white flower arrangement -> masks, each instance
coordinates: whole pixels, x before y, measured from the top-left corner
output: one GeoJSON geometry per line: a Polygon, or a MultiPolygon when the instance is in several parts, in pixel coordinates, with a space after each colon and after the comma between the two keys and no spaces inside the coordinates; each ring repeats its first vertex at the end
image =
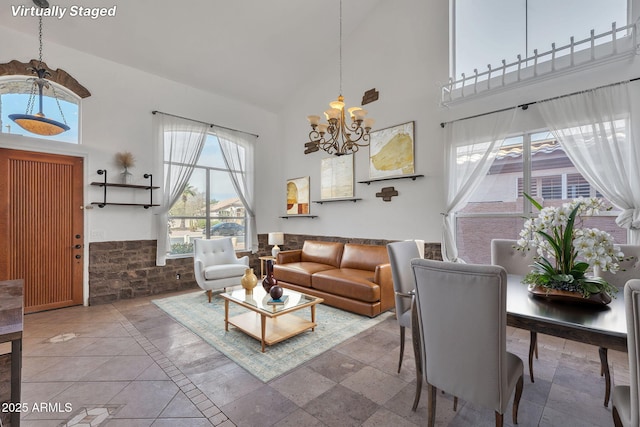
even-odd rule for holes
{"type": "Polygon", "coordinates": [[[585,298],[603,291],[610,296],[618,290],[601,278],[586,276],[587,271],[596,266],[603,271],[615,272],[619,270],[619,261],[623,259],[624,255],[610,234],[596,228],[584,228],[576,227],[576,220],[581,225],[583,216],[597,215],[606,208],[600,198],[578,198],[559,207],[543,207],[526,193],[525,195],[539,211],[539,215],[526,221],[517,244],[517,250],[536,250],[538,255],[533,266],[533,271],[524,278],[523,282],[537,285],[550,289],[581,292],[585,298]]]}

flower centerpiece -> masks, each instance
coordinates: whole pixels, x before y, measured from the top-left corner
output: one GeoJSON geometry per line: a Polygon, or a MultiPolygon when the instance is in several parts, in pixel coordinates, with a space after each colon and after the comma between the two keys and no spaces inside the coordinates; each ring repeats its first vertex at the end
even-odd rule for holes
{"type": "Polygon", "coordinates": [[[599,229],[582,227],[582,217],[596,215],[607,208],[599,198],[578,198],[559,207],[543,207],[529,195],[524,194],[540,212],[538,216],[527,220],[517,242],[517,250],[537,250],[537,256],[530,273],[525,276],[522,283],[529,284],[530,291],[536,289],[546,294],[559,290],[561,294],[578,293],[582,298],[595,300],[607,304],[617,289],[601,278],[588,275],[591,270],[596,267],[603,271],[616,272],[619,268],[619,262],[624,256],[610,234],[599,229]]]}

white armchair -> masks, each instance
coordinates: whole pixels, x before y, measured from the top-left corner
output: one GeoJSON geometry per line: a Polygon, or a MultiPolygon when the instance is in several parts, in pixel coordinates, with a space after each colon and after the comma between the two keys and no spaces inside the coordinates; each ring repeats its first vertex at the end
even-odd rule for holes
{"type": "Polygon", "coordinates": [[[213,239],[214,240],[194,239],[194,269],[196,281],[201,288],[207,292],[209,302],[211,303],[212,291],[222,289],[234,285],[239,285],[241,279],[249,265],[249,260],[248,256],[237,258],[231,238],[213,239]]]}

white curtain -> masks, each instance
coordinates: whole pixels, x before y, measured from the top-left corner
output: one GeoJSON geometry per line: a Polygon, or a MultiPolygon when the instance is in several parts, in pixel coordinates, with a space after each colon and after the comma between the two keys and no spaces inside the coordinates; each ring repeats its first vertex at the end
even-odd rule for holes
{"type": "Polygon", "coordinates": [[[617,207],[622,210],[616,221],[619,226],[630,230],[630,244],[640,244],[640,152],[637,138],[638,108],[633,106],[633,98],[638,98],[640,91],[637,84],[623,83],[539,103],[538,107],[546,124],[560,143],[567,155],[584,178],[617,207]]]}
{"type": "Polygon", "coordinates": [[[455,212],[461,210],[467,203],[470,197],[480,184],[491,166],[512,124],[516,108],[479,117],[461,120],[446,124],[445,130],[445,167],[446,171],[445,184],[446,206],[443,219],[442,257],[445,261],[456,262],[465,262],[458,258],[458,253],[455,237],[455,212]]]}
{"type": "Polygon", "coordinates": [[[230,176],[234,187],[238,195],[246,210],[247,222],[246,226],[247,230],[246,237],[249,237],[249,241],[245,242],[248,248],[250,247],[252,253],[256,253],[258,249],[258,240],[255,214],[254,169],[254,161],[255,143],[257,136],[242,132],[219,127],[213,126],[214,131],[220,143],[221,149],[226,165],[230,172],[230,176]]]}
{"type": "Polygon", "coordinates": [[[195,165],[203,149],[210,125],[156,112],[153,117],[153,123],[155,142],[156,160],[161,177],[163,195],[161,205],[156,211],[157,248],[156,263],[160,267],[166,265],[166,257],[170,249],[170,243],[168,221],[168,212],[181,195],[191,176],[195,165]],[[164,164],[170,162],[175,164],[164,164]]]}

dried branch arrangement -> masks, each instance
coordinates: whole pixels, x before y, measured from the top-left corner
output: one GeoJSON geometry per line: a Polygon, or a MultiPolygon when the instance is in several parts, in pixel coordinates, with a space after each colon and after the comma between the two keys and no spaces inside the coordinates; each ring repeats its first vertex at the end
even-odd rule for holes
{"type": "Polygon", "coordinates": [[[126,169],[133,167],[135,163],[135,159],[132,153],[127,151],[123,152],[119,152],[115,154],[116,163],[123,168],[126,169]]]}

